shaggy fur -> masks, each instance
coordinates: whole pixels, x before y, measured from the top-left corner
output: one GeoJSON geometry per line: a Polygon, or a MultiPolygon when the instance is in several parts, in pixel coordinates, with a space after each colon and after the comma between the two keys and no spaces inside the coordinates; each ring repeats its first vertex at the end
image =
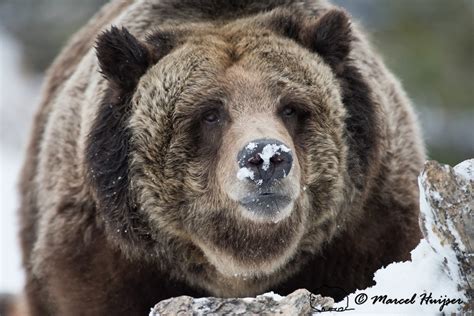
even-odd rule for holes
{"type": "Polygon", "coordinates": [[[21,234],[24,264],[27,274],[26,294],[30,311],[34,315],[146,314],[151,306],[162,299],[180,295],[248,296],[272,290],[284,295],[301,287],[340,299],[343,293],[371,286],[374,271],[392,262],[408,259],[419,238],[416,177],[425,157],[413,109],[396,79],[389,73],[347,14],[324,1],[267,0],[263,1],[215,1],[138,0],[134,1],[113,1],[73,38],[49,70],[22,177],[21,234]],[[275,138],[287,145],[293,155],[292,171],[273,188],[291,199],[289,206],[276,210],[279,217],[272,220],[258,218],[239,204],[241,197],[261,189],[253,183],[237,181],[237,153],[253,139],[275,138]]]}

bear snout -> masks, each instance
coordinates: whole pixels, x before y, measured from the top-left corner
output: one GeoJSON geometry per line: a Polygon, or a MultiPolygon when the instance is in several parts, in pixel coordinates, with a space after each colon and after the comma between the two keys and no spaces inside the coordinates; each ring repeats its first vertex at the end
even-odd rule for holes
{"type": "Polygon", "coordinates": [[[281,219],[281,212],[293,202],[292,198],[285,188],[282,182],[289,174],[293,165],[293,156],[290,147],[276,139],[264,138],[254,140],[247,143],[239,152],[237,156],[237,161],[239,169],[237,176],[238,179],[246,184],[246,192],[239,202],[246,209],[255,215],[260,218],[281,219]]]}
{"type": "Polygon", "coordinates": [[[262,189],[272,186],[276,181],[281,180],[287,177],[291,170],[293,162],[293,156],[290,148],[279,140],[273,139],[258,139],[248,143],[242,148],[238,154],[237,160],[239,167],[239,171],[237,175],[239,180],[248,181],[253,181],[256,185],[262,189]]]}

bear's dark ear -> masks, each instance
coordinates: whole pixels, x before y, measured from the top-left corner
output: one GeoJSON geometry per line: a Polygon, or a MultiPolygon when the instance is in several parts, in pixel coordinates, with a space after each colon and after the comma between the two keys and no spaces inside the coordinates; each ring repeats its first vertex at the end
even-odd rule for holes
{"type": "Polygon", "coordinates": [[[153,63],[152,54],[145,45],[138,40],[125,28],[118,28],[114,26],[111,29],[106,31],[99,36],[97,41],[96,48],[97,55],[101,72],[108,80],[123,89],[133,89],[141,77],[153,63]]]}
{"type": "Polygon", "coordinates": [[[324,14],[315,21],[304,27],[300,36],[303,44],[311,50],[322,56],[325,60],[336,71],[348,55],[351,48],[352,35],[350,19],[348,15],[344,11],[336,9],[332,9],[324,14]]]}

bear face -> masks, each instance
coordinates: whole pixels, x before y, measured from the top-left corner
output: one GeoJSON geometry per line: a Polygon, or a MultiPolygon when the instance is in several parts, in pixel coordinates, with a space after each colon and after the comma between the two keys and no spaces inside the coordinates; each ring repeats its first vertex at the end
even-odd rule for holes
{"type": "Polygon", "coordinates": [[[205,24],[155,31],[144,41],[139,41],[124,29],[114,28],[99,37],[97,49],[100,68],[110,83],[91,133],[87,151],[92,185],[96,188],[98,204],[104,212],[106,227],[114,238],[127,241],[118,243],[131,256],[157,248],[156,240],[183,240],[193,245],[219,273],[227,277],[239,276],[256,277],[270,274],[283,267],[306,242],[314,252],[333,237],[338,216],[343,211],[343,200],[353,188],[349,176],[348,152],[349,144],[345,96],[339,76],[344,71],[351,40],[349,19],[344,12],[332,10],[313,20],[295,13],[277,10],[260,16],[231,22],[220,27],[205,24]]]}

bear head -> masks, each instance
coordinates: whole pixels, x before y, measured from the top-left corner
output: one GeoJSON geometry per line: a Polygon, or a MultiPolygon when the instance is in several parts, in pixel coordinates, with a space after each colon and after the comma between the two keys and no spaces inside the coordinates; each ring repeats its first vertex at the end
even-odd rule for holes
{"type": "MultiPolygon", "coordinates": [[[[269,275],[288,264],[298,251],[316,252],[337,233],[341,213],[348,212],[343,205],[361,188],[372,136],[368,129],[370,116],[366,110],[367,90],[348,60],[353,39],[349,17],[341,10],[329,10],[315,18],[285,8],[237,20],[189,24],[158,29],[139,40],[126,29],[113,27],[99,36],[96,47],[100,70],[109,83],[90,134],[87,149],[89,175],[106,229],[131,258],[138,253],[159,255],[165,245],[188,244],[222,275],[255,277],[269,275]],[[350,168],[361,171],[352,177],[350,168]],[[348,117],[347,104],[354,109],[348,117]]],[[[352,214],[345,214],[343,220],[349,222],[352,214]]]]}

